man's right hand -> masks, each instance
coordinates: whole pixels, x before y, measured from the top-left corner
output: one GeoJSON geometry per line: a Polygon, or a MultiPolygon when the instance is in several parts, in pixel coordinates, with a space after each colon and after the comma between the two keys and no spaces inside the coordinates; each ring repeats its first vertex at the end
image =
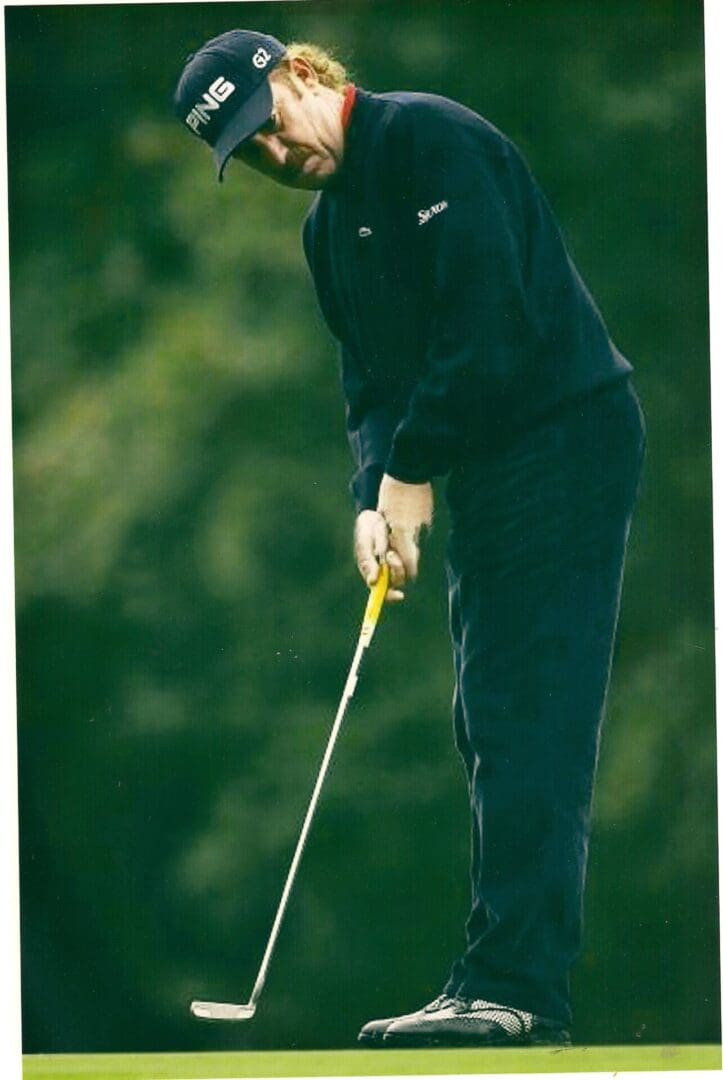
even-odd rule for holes
{"type": "Polygon", "coordinates": [[[378,577],[381,563],[387,561],[390,573],[390,586],[386,595],[386,601],[395,602],[404,600],[404,595],[399,586],[404,584],[405,578],[403,564],[397,553],[389,549],[388,532],[388,525],[382,514],[375,510],[364,510],[357,516],[354,532],[354,553],[358,569],[365,582],[369,587],[373,586],[378,577]]]}

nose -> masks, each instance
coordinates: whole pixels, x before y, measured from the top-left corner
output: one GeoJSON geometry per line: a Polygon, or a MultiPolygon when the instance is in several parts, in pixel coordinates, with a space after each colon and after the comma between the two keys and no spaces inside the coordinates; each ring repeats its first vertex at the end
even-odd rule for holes
{"type": "Polygon", "coordinates": [[[288,149],[275,134],[256,133],[251,140],[266,162],[273,167],[279,168],[283,168],[285,163],[288,149]]]}

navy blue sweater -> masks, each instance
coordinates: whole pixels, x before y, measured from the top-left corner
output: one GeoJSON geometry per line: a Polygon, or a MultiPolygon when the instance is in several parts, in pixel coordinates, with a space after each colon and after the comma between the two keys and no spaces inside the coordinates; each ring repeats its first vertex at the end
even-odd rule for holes
{"type": "Polygon", "coordinates": [[[358,90],[347,133],[343,164],[333,184],[315,198],[304,224],[304,246],[324,318],[341,345],[341,379],[346,402],[347,433],[357,466],[350,485],[358,510],[376,507],[379,482],[384,471],[403,481],[420,483],[447,472],[468,456],[489,454],[559,405],[608,381],[626,376],[633,369],[612,343],[596,307],[567,252],[547,202],[516,147],[489,122],[455,102],[433,95],[402,92],[377,95],[358,90]]]}

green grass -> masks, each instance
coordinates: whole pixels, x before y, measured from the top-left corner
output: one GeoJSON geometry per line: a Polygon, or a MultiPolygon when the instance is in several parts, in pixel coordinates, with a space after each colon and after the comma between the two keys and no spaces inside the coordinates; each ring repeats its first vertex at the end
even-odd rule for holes
{"type": "Polygon", "coordinates": [[[721,1048],[716,1045],[625,1046],[530,1049],[371,1050],[212,1053],[186,1054],[29,1055],[24,1057],[23,1080],[196,1080],[214,1078],[396,1075],[592,1072],[598,1071],[721,1070],[721,1048]]]}

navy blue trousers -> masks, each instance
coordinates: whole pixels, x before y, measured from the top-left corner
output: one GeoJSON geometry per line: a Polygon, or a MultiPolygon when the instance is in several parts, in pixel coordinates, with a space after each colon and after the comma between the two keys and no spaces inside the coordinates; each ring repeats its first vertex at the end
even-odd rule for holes
{"type": "Polygon", "coordinates": [[[446,562],[455,671],[454,720],[456,742],[467,773],[472,821],[472,905],[466,928],[467,949],[453,967],[445,991],[513,1006],[566,1024],[570,1022],[569,973],[581,943],[582,903],[590,828],[592,794],[618,611],[625,550],[646,442],[641,410],[627,378],[573,403],[486,459],[463,464],[450,475],[446,491],[451,521],[446,562]]]}

